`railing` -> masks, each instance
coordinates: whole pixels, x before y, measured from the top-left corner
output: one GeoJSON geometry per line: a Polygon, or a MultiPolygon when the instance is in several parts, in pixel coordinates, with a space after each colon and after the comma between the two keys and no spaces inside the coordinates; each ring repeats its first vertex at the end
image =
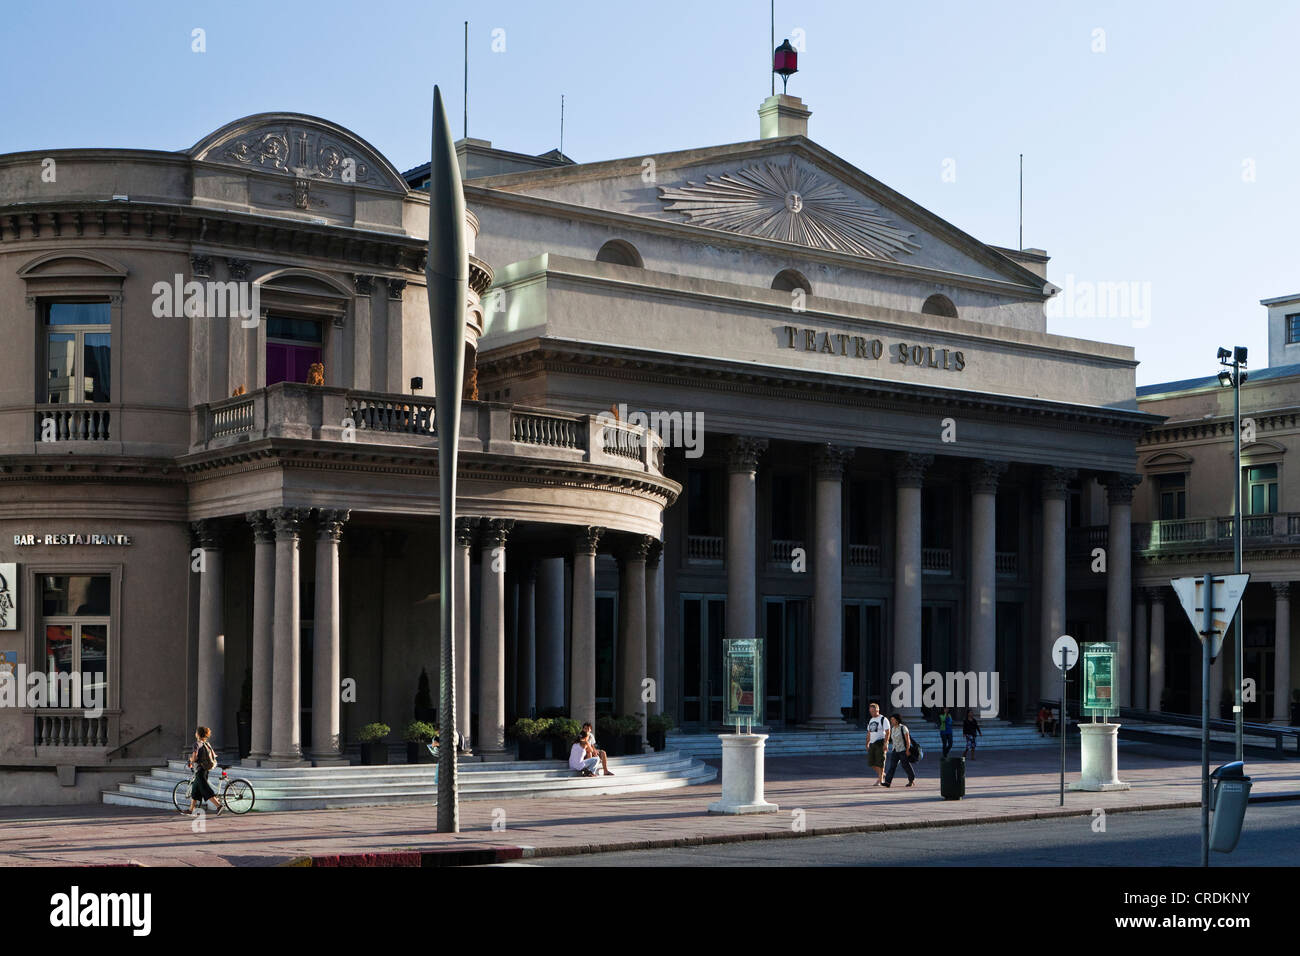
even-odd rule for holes
{"type": "Polygon", "coordinates": [[[722,564],[725,559],[725,538],[720,536],[687,535],[687,561],[695,563],[703,563],[722,564]]]}
{"type": "Polygon", "coordinates": [[[249,432],[254,428],[254,403],[251,399],[234,404],[212,409],[212,419],[213,437],[222,437],[249,432]]]}
{"type": "Polygon", "coordinates": [[[922,573],[937,574],[951,574],[952,568],[952,550],[947,548],[922,548],[922,573]]]}
{"type": "Polygon", "coordinates": [[[94,404],[77,405],[67,404],[37,405],[35,416],[35,436],[37,441],[55,442],[68,441],[109,441],[111,436],[111,417],[108,409],[94,404]]]}
{"type": "Polygon", "coordinates": [[[71,747],[102,747],[108,744],[108,719],[104,716],[88,719],[82,710],[69,713],[37,714],[35,718],[36,724],[35,740],[36,746],[71,747]]]}
{"type": "Polygon", "coordinates": [[[648,429],[606,421],[603,428],[603,448],[606,453],[635,460],[642,460],[643,454],[642,446],[650,433],[648,429]]]}
{"type": "Polygon", "coordinates": [[[511,418],[512,440],[517,443],[550,447],[585,450],[584,430],[578,417],[535,413],[512,413],[511,418]]]}
{"type": "Polygon", "coordinates": [[[995,552],[996,575],[1006,577],[1017,577],[1019,572],[1018,552],[995,552]]]}
{"type": "Polygon", "coordinates": [[[849,567],[880,567],[880,547],[873,545],[849,544],[849,567]]]}
{"type": "Polygon", "coordinates": [[[403,401],[379,395],[371,396],[349,393],[347,400],[348,417],[353,421],[357,430],[368,430],[384,432],[396,432],[432,436],[436,434],[435,423],[435,411],[433,402],[403,401]]]}
{"type": "Polygon", "coordinates": [[[785,540],[773,539],[770,543],[769,560],[774,563],[785,564],[791,564],[794,559],[793,554],[794,549],[803,548],[804,544],[802,540],[785,540]]]}

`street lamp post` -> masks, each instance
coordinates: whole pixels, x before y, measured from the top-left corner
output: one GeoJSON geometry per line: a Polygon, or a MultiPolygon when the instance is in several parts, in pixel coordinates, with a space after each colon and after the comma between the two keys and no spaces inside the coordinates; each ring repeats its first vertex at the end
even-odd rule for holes
{"type": "MultiPolygon", "coordinates": [[[[1240,389],[1249,376],[1246,368],[1248,351],[1246,347],[1236,347],[1232,350],[1218,348],[1218,359],[1225,369],[1218,374],[1220,385],[1233,388],[1234,404],[1234,573],[1242,574],[1244,529],[1242,523],[1241,426],[1240,389]]],[[[1237,761],[1242,761],[1244,740],[1242,686],[1244,663],[1242,632],[1244,601],[1239,606],[1235,619],[1234,658],[1235,685],[1234,696],[1235,749],[1237,761]]]]}

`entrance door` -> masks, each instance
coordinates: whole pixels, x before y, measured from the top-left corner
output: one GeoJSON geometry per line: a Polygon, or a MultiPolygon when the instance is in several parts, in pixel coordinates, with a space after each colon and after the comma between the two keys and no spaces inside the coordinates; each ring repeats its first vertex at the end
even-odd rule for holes
{"type": "Polygon", "coordinates": [[[272,315],[267,319],[266,369],[266,386],[285,381],[303,383],[307,381],[307,374],[311,365],[322,361],[323,347],[323,326],[315,320],[272,315]]]}
{"type": "Polygon", "coordinates": [[[683,725],[697,727],[720,724],[723,716],[722,641],[725,635],[725,595],[688,595],[681,596],[681,632],[682,717],[683,725]]]}
{"type": "Polygon", "coordinates": [[[1020,686],[1020,659],[1022,635],[1023,607],[1022,603],[1000,602],[996,605],[996,646],[995,663],[999,680],[999,716],[1005,719],[1016,719],[1025,708],[1024,696],[1020,686]]]}
{"type": "Polygon", "coordinates": [[[615,710],[617,625],[618,619],[618,591],[598,591],[596,597],[596,620],[595,651],[596,665],[595,710],[598,715],[613,715],[615,710]]]}
{"type": "Polygon", "coordinates": [[[844,710],[845,719],[861,725],[867,720],[869,703],[874,699],[880,702],[883,714],[889,711],[887,698],[889,685],[883,670],[882,606],[877,602],[851,601],[844,604],[843,653],[842,671],[853,673],[853,693],[851,707],[844,710]]]}
{"type": "Polygon", "coordinates": [[[765,723],[772,725],[793,726],[806,720],[809,695],[809,674],[806,638],[807,601],[802,599],[768,598],[764,600],[764,659],[766,691],[765,723]]]}
{"type": "MultiPolygon", "coordinates": [[[[1243,659],[1243,676],[1255,680],[1255,701],[1243,701],[1244,719],[1248,721],[1267,722],[1273,715],[1274,696],[1275,620],[1247,622],[1244,626],[1243,659]]],[[[1232,674],[1232,663],[1229,659],[1226,673],[1232,674]]],[[[1231,693],[1231,677],[1224,684],[1231,693]]]]}

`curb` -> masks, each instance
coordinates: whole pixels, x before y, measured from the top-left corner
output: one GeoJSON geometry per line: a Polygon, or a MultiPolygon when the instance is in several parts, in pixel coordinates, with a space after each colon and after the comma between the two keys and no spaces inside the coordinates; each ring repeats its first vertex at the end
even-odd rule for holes
{"type": "MultiPolygon", "coordinates": [[[[813,828],[800,832],[783,829],[593,844],[578,844],[552,847],[518,846],[475,847],[298,857],[275,865],[282,866],[353,867],[451,867],[491,865],[522,859],[689,847],[784,839],[793,839],[903,830],[934,829],[1086,816],[1092,816],[1093,808],[1055,808],[1017,813],[937,820],[909,821],[813,828]]],[[[1108,813],[1128,813],[1198,808],[1201,801],[1195,800],[1106,809],[1108,813]]],[[[1249,803],[1300,801],[1300,792],[1253,795],[1249,803]]]]}

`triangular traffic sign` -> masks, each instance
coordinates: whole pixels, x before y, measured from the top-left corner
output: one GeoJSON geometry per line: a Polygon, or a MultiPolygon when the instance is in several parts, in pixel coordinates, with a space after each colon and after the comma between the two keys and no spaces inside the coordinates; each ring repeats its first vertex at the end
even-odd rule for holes
{"type": "MultiPolygon", "coordinates": [[[[1241,574],[1217,575],[1212,577],[1211,614],[1211,661],[1218,658],[1228,626],[1232,621],[1250,578],[1248,573],[1241,574]]],[[[1204,640],[1206,636],[1202,632],[1204,625],[1204,576],[1176,578],[1170,581],[1188,618],[1197,634],[1204,640]]]]}

